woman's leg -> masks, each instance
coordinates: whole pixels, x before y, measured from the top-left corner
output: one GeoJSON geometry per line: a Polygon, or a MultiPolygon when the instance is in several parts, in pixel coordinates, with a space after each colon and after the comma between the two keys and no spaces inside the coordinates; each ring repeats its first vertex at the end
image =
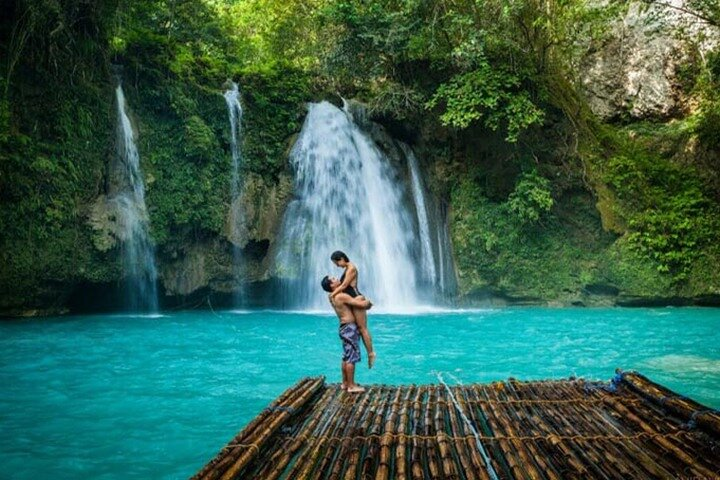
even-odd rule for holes
{"type": "Polygon", "coordinates": [[[358,329],[366,349],[368,357],[368,364],[369,368],[372,368],[374,364],[376,356],[374,350],[370,333],[367,327],[367,310],[358,308],[353,308],[353,311],[358,329]]]}

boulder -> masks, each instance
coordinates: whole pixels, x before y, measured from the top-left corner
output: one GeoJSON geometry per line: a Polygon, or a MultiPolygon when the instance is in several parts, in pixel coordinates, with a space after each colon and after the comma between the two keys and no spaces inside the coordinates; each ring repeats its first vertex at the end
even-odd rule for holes
{"type": "Polygon", "coordinates": [[[630,3],[624,16],[613,23],[610,34],[601,44],[591,45],[588,53],[581,63],[581,76],[582,88],[593,112],[604,120],[623,119],[651,119],[664,120],[680,115],[687,110],[689,99],[683,89],[682,71],[693,63],[694,57],[703,55],[718,44],[718,33],[692,15],[681,10],[686,8],[686,0],[668,0],[667,6],[636,1],[630,3]]]}

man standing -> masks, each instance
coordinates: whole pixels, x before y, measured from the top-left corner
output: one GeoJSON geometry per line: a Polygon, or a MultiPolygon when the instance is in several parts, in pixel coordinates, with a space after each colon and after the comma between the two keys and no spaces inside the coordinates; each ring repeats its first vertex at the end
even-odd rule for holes
{"type": "MultiPolygon", "coordinates": [[[[354,380],[355,364],[360,361],[360,353],[359,342],[360,336],[353,312],[352,307],[368,310],[372,307],[372,303],[363,296],[352,297],[346,293],[340,293],[334,296],[329,295],[330,302],[334,309],[340,321],[339,335],[343,346],[343,353],[341,366],[342,374],[342,383],[341,388],[346,390],[350,393],[360,393],[366,390],[362,387],[356,384],[354,380]]],[[[337,278],[325,276],[321,282],[321,286],[326,292],[330,293],[342,284],[337,278]]]]}

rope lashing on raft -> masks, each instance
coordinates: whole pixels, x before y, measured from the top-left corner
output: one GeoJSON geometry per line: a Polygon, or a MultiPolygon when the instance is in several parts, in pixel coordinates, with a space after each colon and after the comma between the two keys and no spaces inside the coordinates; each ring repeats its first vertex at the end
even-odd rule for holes
{"type": "Polygon", "coordinates": [[[283,411],[287,412],[291,414],[295,413],[296,409],[292,407],[288,406],[275,406],[271,407],[268,407],[262,410],[265,411],[273,412],[278,411],[283,411]]]}
{"type": "MultiPolygon", "coordinates": [[[[630,435],[557,435],[553,434],[520,436],[506,435],[491,436],[477,435],[453,436],[443,432],[439,432],[435,435],[392,433],[387,432],[379,434],[342,436],[301,434],[296,436],[287,436],[286,440],[317,441],[335,443],[348,442],[354,440],[380,440],[384,439],[401,440],[413,440],[434,441],[441,437],[447,440],[456,442],[477,439],[484,441],[522,441],[526,442],[549,441],[564,441],[568,442],[581,441],[629,441],[645,439],[661,439],[691,437],[696,435],[692,432],[682,430],[668,433],[652,432],[641,432],[630,435]]],[[[224,448],[231,448],[237,446],[251,446],[246,444],[232,444],[224,448]]]]}
{"type": "Polygon", "coordinates": [[[713,414],[720,415],[720,410],[714,409],[706,409],[702,410],[698,410],[692,413],[687,423],[683,424],[683,427],[690,429],[696,429],[697,425],[696,421],[698,416],[709,414],[713,414]]]}
{"type": "MultiPolygon", "coordinates": [[[[607,402],[607,399],[601,398],[591,398],[582,397],[578,398],[558,399],[505,399],[501,400],[489,399],[475,399],[471,400],[457,399],[458,404],[462,406],[495,405],[556,405],[579,404],[602,404],[607,402]]],[[[384,406],[390,406],[399,407],[407,404],[407,402],[399,401],[392,401],[388,402],[378,401],[372,401],[367,404],[367,408],[374,408],[384,406]]],[[[439,405],[453,405],[452,400],[448,401],[441,399],[425,401],[424,404],[432,406],[439,405]]],[[[638,399],[626,399],[625,402],[629,404],[634,404],[643,403],[643,401],[638,399]]]]}
{"type": "Polygon", "coordinates": [[[478,450],[483,458],[488,474],[492,480],[499,480],[497,474],[491,464],[490,459],[482,444],[481,437],[464,412],[458,403],[452,391],[442,377],[442,373],[438,372],[437,377],[440,383],[444,386],[454,405],[458,413],[466,424],[470,429],[475,439],[475,443],[478,450]]]}
{"type": "Polygon", "coordinates": [[[239,443],[237,444],[229,444],[224,447],[223,446],[223,450],[227,449],[231,449],[243,447],[253,449],[255,449],[256,454],[259,454],[260,450],[258,446],[254,443],[245,444],[239,443]]]}

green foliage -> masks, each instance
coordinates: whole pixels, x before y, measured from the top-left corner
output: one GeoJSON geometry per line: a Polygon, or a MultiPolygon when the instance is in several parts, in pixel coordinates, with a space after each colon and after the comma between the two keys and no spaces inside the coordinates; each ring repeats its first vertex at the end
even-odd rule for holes
{"type": "Polygon", "coordinates": [[[260,73],[249,72],[243,76],[242,83],[247,107],[244,114],[243,169],[260,175],[267,178],[275,178],[287,168],[287,157],[286,153],[290,146],[288,142],[291,136],[300,130],[304,117],[303,112],[304,104],[312,94],[311,79],[306,72],[288,67],[283,69],[278,68],[260,73]]]}
{"type": "MultiPolygon", "coordinates": [[[[488,288],[511,297],[567,301],[578,300],[585,285],[593,283],[611,283],[622,279],[617,276],[609,278],[603,264],[613,240],[601,230],[590,196],[573,196],[566,198],[558,210],[547,213],[546,224],[541,228],[527,224],[511,213],[510,202],[494,202],[488,199],[481,188],[472,180],[464,179],[452,191],[452,238],[460,281],[461,293],[470,295],[488,288]]],[[[623,282],[618,286],[627,287],[623,282]]]]}
{"type": "Polygon", "coordinates": [[[242,53],[238,56],[243,69],[248,72],[262,73],[285,68],[292,70],[312,70],[318,66],[318,57],[317,50],[324,47],[319,40],[319,33],[322,28],[319,24],[319,12],[331,1],[327,0],[234,0],[219,6],[220,14],[228,24],[229,36],[236,42],[236,48],[242,53]]]}
{"type": "Polygon", "coordinates": [[[212,158],[213,154],[217,154],[217,138],[211,128],[197,115],[193,115],[186,120],[185,127],[185,153],[188,157],[200,160],[207,160],[212,158]]]}
{"type": "Polygon", "coordinates": [[[341,85],[354,85],[372,106],[380,104],[379,97],[397,100],[396,118],[404,118],[419,111],[418,103],[437,110],[441,124],[464,129],[479,121],[492,130],[503,129],[509,141],[514,142],[527,127],[541,123],[544,117],[543,103],[549,100],[547,93],[557,75],[563,76],[578,56],[579,39],[599,36],[616,7],[593,8],[581,0],[541,2],[492,0],[447,2],[437,0],[402,2],[372,0],[334,2],[323,11],[323,20],[327,27],[327,49],[322,55],[325,68],[341,85]]]}
{"type": "Polygon", "coordinates": [[[543,112],[530,99],[527,92],[513,92],[520,85],[520,79],[508,72],[494,70],[486,63],[472,72],[454,77],[450,82],[440,86],[435,94],[427,104],[427,108],[433,108],[441,101],[445,102],[445,111],[440,118],[442,124],[463,128],[468,127],[473,121],[484,119],[485,126],[496,131],[503,121],[507,121],[507,140],[511,142],[517,141],[518,134],[530,125],[538,123],[543,119],[543,112]]]}
{"type": "Polygon", "coordinates": [[[711,149],[720,150],[720,98],[714,99],[708,98],[703,101],[697,120],[695,131],[702,143],[711,149]]]}
{"type": "Polygon", "coordinates": [[[544,213],[549,212],[554,203],[550,190],[550,182],[533,170],[533,171],[523,174],[516,185],[515,189],[511,194],[508,200],[508,207],[509,211],[515,214],[522,223],[533,223],[538,221],[544,213]]]}
{"type": "Polygon", "coordinates": [[[671,274],[676,281],[685,280],[694,262],[704,247],[713,242],[720,228],[718,205],[710,199],[697,171],[691,166],[677,164],[670,159],[648,149],[637,138],[637,132],[617,132],[614,138],[616,151],[602,166],[605,180],[613,187],[621,204],[621,210],[629,225],[628,242],[646,258],[657,263],[659,271],[671,274]]]}

